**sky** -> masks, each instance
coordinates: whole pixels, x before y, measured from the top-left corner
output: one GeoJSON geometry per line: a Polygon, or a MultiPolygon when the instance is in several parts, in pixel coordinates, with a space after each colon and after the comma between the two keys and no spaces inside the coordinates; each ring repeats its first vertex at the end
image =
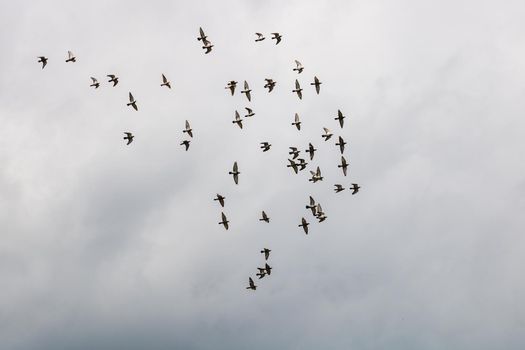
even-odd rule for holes
{"type": "Polygon", "coordinates": [[[525,166],[524,159],[525,4],[521,1],[426,0],[318,1],[91,1],[0,1],[0,278],[0,336],[3,350],[154,349],[523,349],[525,345],[525,283],[522,272],[525,261],[525,166]],[[290,145],[305,151],[310,141],[319,149],[307,169],[321,168],[325,180],[312,184],[307,170],[295,175],[286,165],[290,145]],[[264,261],[260,249],[271,248],[272,275],[256,281],[257,291],[244,289],[264,261]],[[230,80],[250,82],[252,101],[223,89],[230,80]],[[310,195],[320,202],[329,219],[318,224],[305,208],[310,195]],[[335,143],[340,135],[348,142],[344,157],[351,163],[346,178],[337,167],[341,155],[335,143]],[[245,121],[243,131],[231,123],[235,111],[244,112],[244,107],[254,108],[255,116],[245,121]],[[194,134],[188,153],[181,144],[185,119],[190,121],[194,134]],[[201,26],[215,46],[207,56],[196,39],[201,26]],[[348,188],[354,182],[363,186],[359,194],[333,192],[334,183],[348,188]],[[237,186],[228,173],[236,160],[242,175],[237,186]],[[302,101],[291,92],[297,78],[305,89],[302,101]],[[129,91],[138,99],[138,112],[126,106],[129,91]],[[221,210],[230,218],[230,230],[218,226],[221,210]],[[319,96],[309,84],[315,75],[323,82],[319,96]],[[263,87],[265,77],[278,82],[270,95],[263,87]],[[335,120],[338,108],[347,116],[343,130],[335,120]],[[310,222],[308,236],[297,226],[303,216],[310,222]],[[302,119],[301,132],[290,125],[296,112],[302,119]],[[227,197],[224,210],[213,199],[217,192],[227,197]],[[121,82],[113,89],[105,75],[116,74],[121,82]],[[279,46],[268,37],[274,31],[284,35],[279,46]],[[292,71],[296,58],[305,66],[303,74],[292,71]],[[335,135],[326,143],[321,137],[325,126],[335,135]],[[122,137],[127,130],[136,136],[128,147],[122,137]],[[69,49],[77,56],[77,63],[64,63],[69,49]],[[162,73],[171,81],[172,90],[160,86],[162,73]],[[36,59],[42,54],[50,59],[44,70],[36,59]],[[270,216],[270,224],[258,221],[262,209],[270,216]],[[89,87],[92,75],[102,83],[98,90],[89,87]],[[263,32],[268,39],[256,44],[254,32],[263,32]],[[265,154],[258,147],[263,140],[273,144],[265,154]]]}

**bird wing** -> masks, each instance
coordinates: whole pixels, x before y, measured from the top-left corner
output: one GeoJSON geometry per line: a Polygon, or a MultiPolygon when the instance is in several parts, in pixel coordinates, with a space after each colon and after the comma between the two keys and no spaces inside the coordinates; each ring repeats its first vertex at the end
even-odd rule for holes
{"type": "Polygon", "coordinates": [[[201,38],[204,38],[205,36],[205,34],[202,28],[200,27],[199,26],[199,30],[201,38]]]}
{"type": "Polygon", "coordinates": [[[261,33],[255,33],[258,37],[259,38],[263,37],[263,34],[261,33]]]}
{"type": "Polygon", "coordinates": [[[296,89],[300,89],[300,84],[296,78],[295,83],[295,85],[296,89]]]}
{"type": "Polygon", "coordinates": [[[233,176],[235,184],[237,185],[238,183],[238,175],[236,172],[233,176]]]}
{"type": "Polygon", "coordinates": [[[235,112],[235,119],[236,121],[240,120],[240,116],[237,110],[235,112]]]}
{"type": "Polygon", "coordinates": [[[92,77],[90,77],[94,85],[95,84],[98,82],[96,78],[92,77]]]}
{"type": "Polygon", "coordinates": [[[185,144],[184,142],[185,148],[186,151],[189,149],[190,143],[188,140],[185,144]]]}
{"type": "Polygon", "coordinates": [[[298,69],[302,67],[302,64],[297,60],[295,60],[296,65],[298,69]]]}
{"type": "Polygon", "coordinates": [[[130,102],[134,103],[132,102],[134,102],[134,98],[131,92],[129,92],[129,98],[130,102]]]}
{"type": "Polygon", "coordinates": [[[249,89],[249,86],[246,80],[244,82],[244,89],[247,90],[249,89]]]}
{"type": "Polygon", "coordinates": [[[310,201],[310,205],[313,206],[315,205],[315,201],[313,197],[311,196],[309,197],[310,201]]]}
{"type": "Polygon", "coordinates": [[[318,95],[320,91],[320,83],[319,85],[318,81],[316,77],[316,82],[315,86],[316,92],[318,95]]]}
{"type": "Polygon", "coordinates": [[[299,123],[300,119],[299,120],[299,116],[296,112],[295,115],[295,123],[299,123]]]}
{"type": "Polygon", "coordinates": [[[132,136],[133,135],[129,132],[124,132],[124,134],[128,137],[132,136]]]}
{"type": "Polygon", "coordinates": [[[185,122],[186,131],[187,130],[191,129],[190,123],[189,123],[187,119],[185,122]]]}
{"type": "Polygon", "coordinates": [[[318,166],[316,171],[316,175],[319,176],[321,176],[321,171],[319,166],[318,166]]]}
{"type": "Polygon", "coordinates": [[[297,94],[300,99],[302,99],[302,94],[301,90],[299,90],[298,89],[297,94]]]}
{"type": "Polygon", "coordinates": [[[252,113],[252,109],[251,109],[247,107],[244,108],[247,110],[248,114],[251,114],[252,113]]]}
{"type": "Polygon", "coordinates": [[[106,76],[109,77],[112,79],[116,78],[115,77],[115,75],[111,74],[106,76]]]}
{"type": "Polygon", "coordinates": [[[343,115],[341,111],[339,109],[338,112],[338,116],[339,118],[343,118],[343,115]]]}
{"type": "Polygon", "coordinates": [[[222,207],[224,207],[224,197],[220,196],[219,197],[219,202],[222,207]]]}
{"type": "Polygon", "coordinates": [[[238,165],[236,161],[235,160],[233,167],[233,172],[238,172],[238,165]]]}
{"type": "Polygon", "coordinates": [[[251,94],[248,90],[246,93],[246,95],[249,101],[251,101],[251,94]]]}
{"type": "Polygon", "coordinates": [[[71,58],[73,57],[73,53],[70,51],[68,51],[68,57],[71,58]]]}
{"type": "Polygon", "coordinates": [[[264,220],[268,219],[268,218],[267,214],[263,211],[262,212],[262,217],[264,220]]]}
{"type": "Polygon", "coordinates": [[[167,79],[163,73],[162,76],[163,83],[167,83],[168,82],[167,79]]]}
{"type": "Polygon", "coordinates": [[[134,101],[132,104],[132,106],[136,111],[138,111],[138,107],[134,101]]]}

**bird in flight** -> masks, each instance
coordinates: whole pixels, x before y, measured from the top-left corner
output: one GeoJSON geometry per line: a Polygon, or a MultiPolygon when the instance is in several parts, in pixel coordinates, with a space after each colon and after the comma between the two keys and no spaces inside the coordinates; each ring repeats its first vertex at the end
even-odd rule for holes
{"type": "Polygon", "coordinates": [[[343,128],[344,123],[344,119],[345,117],[339,109],[338,112],[338,117],[337,117],[333,119],[339,121],[340,127],[343,128]]]}
{"type": "Polygon", "coordinates": [[[304,217],[302,217],[301,224],[297,226],[304,228],[303,229],[306,235],[307,233],[308,235],[308,226],[309,224],[304,217]]]}
{"type": "Polygon", "coordinates": [[[267,248],[263,248],[262,252],[261,250],[260,253],[264,254],[265,258],[265,260],[268,260],[271,250],[267,248]]]}
{"type": "Polygon", "coordinates": [[[261,33],[254,33],[257,35],[257,39],[255,39],[255,42],[259,42],[265,40],[265,38],[263,34],[261,33]]]}
{"type": "Polygon", "coordinates": [[[171,89],[171,85],[170,83],[164,74],[162,74],[162,81],[163,81],[160,86],[165,86],[169,88],[170,89],[171,89]]]}
{"type": "Polygon", "coordinates": [[[299,156],[299,152],[297,148],[295,147],[289,147],[290,151],[288,154],[293,156],[292,160],[293,158],[294,160],[299,156]]]}
{"type": "Polygon", "coordinates": [[[68,60],[67,58],[65,62],[76,62],[76,58],[72,52],[70,51],[68,51],[68,60]]]}
{"type": "Polygon", "coordinates": [[[270,33],[272,34],[272,38],[270,39],[275,39],[276,41],[276,45],[280,43],[282,38],[282,34],[281,36],[280,34],[276,32],[274,33],[270,33]]]}
{"type": "Polygon", "coordinates": [[[127,144],[125,145],[128,145],[133,141],[134,137],[135,136],[131,134],[133,133],[128,132],[124,132],[124,133],[126,136],[122,138],[125,140],[127,140],[127,144]]]}
{"type": "Polygon", "coordinates": [[[232,97],[234,94],[235,90],[237,83],[238,82],[231,80],[233,81],[228,82],[227,87],[226,85],[225,89],[229,89],[231,93],[232,97]]]}
{"type": "Polygon", "coordinates": [[[188,151],[190,144],[190,140],[185,140],[183,141],[182,141],[180,145],[184,145],[185,147],[185,151],[188,151]]]}
{"type": "Polygon", "coordinates": [[[318,95],[320,91],[320,85],[322,84],[316,76],[314,76],[314,82],[309,84],[315,86],[316,92],[318,95]]]}
{"type": "Polygon", "coordinates": [[[256,272],[256,277],[257,275],[259,279],[261,279],[266,276],[266,269],[264,268],[256,268],[260,271],[257,273],[256,272]]]}
{"type": "Polygon", "coordinates": [[[318,220],[318,222],[322,222],[327,219],[327,217],[325,213],[324,213],[320,204],[318,202],[316,212],[316,216],[318,220]]]}
{"type": "Polygon", "coordinates": [[[229,222],[227,219],[226,215],[222,212],[221,213],[221,217],[222,221],[218,223],[221,225],[223,225],[226,230],[228,230],[229,226],[228,224],[229,222]]]}
{"type": "Polygon", "coordinates": [[[229,172],[230,175],[233,175],[233,178],[236,185],[238,184],[238,179],[240,172],[238,170],[238,166],[236,161],[235,160],[232,171],[229,172]]]}
{"type": "Polygon", "coordinates": [[[270,144],[267,142],[262,142],[259,144],[261,144],[260,148],[264,151],[262,152],[268,152],[266,151],[270,150],[271,144],[270,144]]]}
{"type": "Polygon", "coordinates": [[[300,168],[299,170],[301,171],[305,169],[307,164],[309,164],[304,160],[306,159],[300,158],[298,159],[299,163],[297,164],[300,168]]]}
{"type": "Polygon", "coordinates": [[[315,201],[313,197],[311,196],[309,196],[309,205],[306,205],[306,209],[310,209],[311,210],[313,215],[315,216],[316,214],[317,206],[315,201]]]}
{"type": "Polygon", "coordinates": [[[138,110],[138,108],[136,102],[138,101],[136,101],[130,91],[129,94],[129,101],[131,102],[127,103],[127,106],[132,106],[137,112],[138,110]]]}
{"type": "Polygon", "coordinates": [[[352,183],[352,187],[350,187],[350,190],[354,191],[352,192],[352,196],[353,195],[357,193],[361,187],[357,184],[356,183],[352,183]]]}
{"type": "Polygon", "coordinates": [[[293,90],[292,91],[293,93],[297,93],[297,97],[298,95],[299,99],[302,99],[302,89],[297,79],[295,81],[295,87],[297,87],[293,90]]]}
{"type": "Polygon", "coordinates": [[[340,184],[335,184],[334,186],[335,186],[334,190],[337,194],[338,193],[342,191],[346,189],[340,184]]]}
{"type": "Polygon", "coordinates": [[[296,175],[298,172],[298,168],[296,162],[293,160],[289,159],[287,160],[291,163],[286,167],[291,167],[295,173],[296,175]]]}
{"type": "Polygon", "coordinates": [[[225,201],[224,203],[225,197],[219,194],[217,194],[217,196],[212,200],[217,201],[220,203],[221,207],[224,207],[225,201]]]}
{"type": "Polygon", "coordinates": [[[183,133],[187,133],[190,137],[193,137],[192,129],[189,122],[188,121],[187,119],[185,122],[185,130],[184,128],[183,133]]]}
{"type": "Polygon", "coordinates": [[[117,85],[118,84],[118,80],[119,78],[112,74],[106,76],[110,78],[111,79],[107,82],[111,82],[113,83],[113,87],[117,85]]]}
{"type": "Polygon", "coordinates": [[[247,107],[244,108],[247,110],[247,114],[243,117],[247,118],[245,117],[251,117],[255,115],[255,114],[252,109],[251,109],[247,107]]]}
{"type": "Polygon", "coordinates": [[[270,93],[274,88],[276,84],[276,82],[272,80],[274,79],[265,78],[266,84],[265,82],[264,88],[268,88],[268,92],[270,93]]]}
{"type": "Polygon", "coordinates": [[[296,66],[297,67],[293,69],[293,71],[297,71],[298,74],[300,74],[304,69],[303,65],[297,60],[295,60],[296,66]]]}
{"type": "Polygon", "coordinates": [[[249,102],[250,100],[251,102],[251,89],[250,89],[248,84],[247,81],[244,81],[244,90],[243,90],[240,92],[246,94],[246,96],[249,102]]]}
{"type": "Polygon", "coordinates": [[[322,181],[323,179],[322,174],[321,176],[321,171],[319,167],[319,165],[314,173],[314,171],[310,171],[312,177],[308,180],[311,181],[314,183],[318,181],[322,181]]]}
{"type": "Polygon", "coordinates": [[[248,289],[256,290],[257,286],[254,283],[253,279],[250,276],[249,279],[249,286],[245,288],[248,289]]]}
{"type": "Polygon", "coordinates": [[[298,113],[295,113],[295,121],[290,125],[292,125],[296,126],[297,130],[300,130],[301,121],[300,120],[298,113]]]}
{"type": "Polygon", "coordinates": [[[201,47],[206,50],[205,53],[206,54],[210,53],[211,52],[214,45],[209,41],[208,40],[204,40],[203,43],[205,44],[201,47]]]}
{"type": "Polygon", "coordinates": [[[314,160],[313,159],[315,152],[316,151],[317,151],[311,143],[309,143],[309,148],[304,152],[309,153],[310,157],[310,160],[314,160]]]}
{"type": "Polygon", "coordinates": [[[262,218],[259,219],[259,221],[265,221],[267,223],[271,222],[270,221],[270,219],[265,212],[266,211],[262,211],[262,218]]]}
{"type": "Polygon", "coordinates": [[[345,156],[341,156],[341,164],[337,166],[339,167],[337,168],[342,168],[344,176],[348,175],[347,174],[347,170],[348,164],[345,158],[343,157],[345,156]]]}
{"type": "Polygon", "coordinates": [[[94,87],[96,90],[100,85],[100,84],[96,78],[92,77],[90,77],[92,81],[92,85],[91,83],[90,87],[94,87]]]}
{"type": "Polygon", "coordinates": [[[324,127],[323,128],[324,132],[325,132],[322,136],[326,142],[327,141],[333,136],[333,135],[328,128],[324,127]]]}
{"type": "Polygon", "coordinates": [[[238,125],[241,129],[243,128],[242,121],[242,120],[238,112],[239,111],[235,111],[235,119],[231,122],[238,125]]]}
{"type": "Polygon", "coordinates": [[[334,145],[339,146],[341,153],[342,154],[344,153],[344,149],[346,144],[347,144],[340,135],[338,141],[338,142],[334,145]]]}
{"type": "Polygon", "coordinates": [[[267,275],[271,275],[272,266],[271,268],[266,262],[265,264],[265,270],[267,275]]]}
{"type": "Polygon", "coordinates": [[[203,42],[207,41],[207,37],[204,32],[202,28],[200,26],[199,31],[199,37],[196,39],[199,41],[203,41],[203,42]]]}
{"type": "Polygon", "coordinates": [[[39,60],[36,62],[42,63],[42,69],[47,65],[48,59],[47,57],[43,56],[38,56],[39,60]]]}

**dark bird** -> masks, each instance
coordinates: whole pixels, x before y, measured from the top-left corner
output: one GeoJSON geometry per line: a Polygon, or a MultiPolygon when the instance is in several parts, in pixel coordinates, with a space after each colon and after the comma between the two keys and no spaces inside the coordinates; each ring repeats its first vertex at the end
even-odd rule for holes
{"type": "Polygon", "coordinates": [[[268,260],[271,250],[267,248],[263,248],[262,252],[261,250],[260,253],[264,254],[265,258],[265,260],[268,260]]]}
{"type": "Polygon", "coordinates": [[[138,108],[136,102],[138,101],[136,101],[130,91],[129,94],[129,101],[131,102],[127,103],[127,106],[132,106],[137,112],[138,110],[138,108]]]}
{"type": "Polygon", "coordinates": [[[299,129],[300,131],[301,123],[298,113],[295,113],[295,121],[290,125],[295,125],[298,131],[299,129]]]}
{"type": "Polygon", "coordinates": [[[267,275],[271,275],[272,266],[271,268],[266,262],[265,267],[266,273],[267,275]]]}
{"type": "Polygon", "coordinates": [[[251,117],[255,115],[255,114],[252,109],[251,109],[247,107],[244,108],[247,110],[247,114],[243,117],[247,118],[245,117],[251,117]]]}
{"type": "Polygon", "coordinates": [[[316,214],[317,206],[315,201],[313,197],[311,196],[309,196],[309,205],[306,205],[306,209],[310,209],[311,210],[313,215],[315,216],[316,214]]]}
{"type": "Polygon", "coordinates": [[[302,99],[302,89],[297,79],[295,81],[295,86],[297,88],[291,91],[298,94],[296,95],[300,98],[298,99],[302,99]]]}
{"type": "Polygon", "coordinates": [[[249,102],[250,100],[251,102],[251,89],[250,89],[248,84],[247,81],[244,81],[244,90],[243,90],[240,92],[246,94],[246,96],[249,102]]]}
{"type": "Polygon", "coordinates": [[[203,42],[207,41],[207,37],[204,32],[202,28],[200,26],[199,31],[199,37],[196,39],[199,41],[203,41],[203,42]]]}
{"type": "Polygon", "coordinates": [[[276,84],[276,82],[271,79],[266,78],[265,80],[266,82],[264,86],[264,88],[268,88],[268,92],[270,93],[274,88],[276,84]]]}
{"type": "Polygon", "coordinates": [[[334,185],[335,187],[334,191],[337,193],[341,192],[342,191],[346,189],[342,186],[343,185],[337,184],[334,185]]]}
{"type": "Polygon", "coordinates": [[[257,39],[255,39],[255,42],[259,42],[265,40],[265,38],[263,34],[261,33],[254,33],[257,35],[257,39]]]}
{"type": "Polygon", "coordinates": [[[341,153],[342,154],[344,153],[344,149],[346,144],[347,144],[340,135],[338,141],[338,142],[334,145],[339,146],[341,153]]]}
{"type": "Polygon", "coordinates": [[[76,58],[72,52],[70,51],[68,51],[68,59],[65,60],[65,62],[76,62],[76,58]]]}
{"type": "Polygon", "coordinates": [[[221,211],[221,215],[222,221],[218,223],[221,224],[222,224],[227,231],[229,227],[228,223],[230,222],[227,219],[226,215],[222,212],[221,211]]]}
{"type": "Polygon", "coordinates": [[[301,63],[297,60],[295,60],[296,66],[297,67],[293,69],[293,71],[297,71],[298,75],[299,74],[304,70],[304,68],[301,63]]]}
{"type": "Polygon", "coordinates": [[[304,228],[303,229],[306,235],[307,233],[308,235],[308,226],[309,224],[304,217],[303,217],[301,221],[301,224],[297,226],[304,228]]]}
{"type": "Polygon", "coordinates": [[[309,181],[312,181],[314,183],[318,181],[322,181],[323,179],[322,174],[321,176],[321,171],[319,167],[317,167],[316,171],[310,171],[311,175],[312,173],[312,178],[309,179],[309,181]]]}
{"type": "Polygon", "coordinates": [[[133,141],[134,137],[135,136],[131,134],[133,133],[128,132],[124,132],[124,133],[126,136],[122,138],[125,140],[127,140],[127,144],[125,145],[128,145],[133,141]]]}
{"type": "Polygon", "coordinates": [[[221,207],[224,207],[225,201],[224,203],[225,197],[219,194],[217,194],[217,196],[212,200],[217,201],[220,203],[221,207]]]}
{"type": "Polygon", "coordinates": [[[275,39],[276,41],[276,45],[280,43],[282,38],[282,37],[283,36],[278,33],[270,33],[272,34],[272,38],[270,39],[275,39]]]}
{"type": "Polygon", "coordinates": [[[324,127],[323,128],[324,132],[325,132],[322,136],[326,142],[327,141],[333,136],[333,135],[328,128],[324,127]]]}
{"type": "Polygon", "coordinates": [[[236,161],[235,160],[232,171],[229,172],[230,175],[233,175],[233,177],[235,184],[238,184],[238,177],[240,173],[238,170],[238,166],[236,161]]]}
{"type": "Polygon", "coordinates": [[[237,83],[237,82],[232,80],[232,81],[229,82],[225,88],[225,89],[229,89],[231,93],[232,97],[234,94],[235,90],[237,83]]]}
{"type": "Polygon", "coordinates": [[[260,148],[264,150],[262,151],[265,152],[269,150],[270,150],[271,144],[270,144],[267,142],[262,142],[259,144],[261,144],[260,148]]]}
{"type": "Polygon", "coordinates": [[[238,125],[241,129],[243,128],[242,121],[242,120],[238,112],[239,111],[235,111],[235,119],[231,122],[238,125]]]}
{"type": "Polygon", "coordinates": [[[291,155],[293,155],[293,158],[291,158],[295,160],[299,155],[299,152],[297,148],[295,147],[289,147],[290,151],[288,154],[291,155]]]}
{"type": "Polygon", "coordinates": [[[309,84],[315,86],[316,92],[318,95],[320,91],[320,85],[322,84],[316,76],[314,76],[314,82],[309,84]]]}
{"type": "Polygon", "coordinates": [[[327,218],[326,214],[324,213],[320,204],[318,202],[316,212],[316,216],[318,220],[318,222],[322,222],[326,220],[327,218]]]}
{"type": "Polygon", "coordinates": [[[248,289],[256,290],[257,286],[254,283],[253,279],[250,276],[249,281],[249,286],[245,288],[248,289]]]}
{"type": "Polygon", "coordinates": [[[100,84],[96,78],[92,77],[90,77],[92,81],[92,85],[91,83],[90,87],[94,87],[96,90],[100,85],[100,84]]]}
{"type": "Polygon", "coordinates": [[[118,80],[119,78],[112,74],[111,74],[106,76],[110,78],[111,79],[107,82],[113,83],[113,87],[117,85],[118,84],[118,80]]]}
{"type": "Polygon", "coordinates": [[[259,221],[265,221],[267,223],[271,222],[270,221],[270,219],[265,212],[266,211],[262,211],[262,218],[259,219],[259,221]]]}
{"type": "Polygon", "coordinates": [[[266,276],[266,270],[263,268],[259,268],[258,267],[259,271],[256,275],[259,279],[261,279],[266,276]]]}
{"type": "Polygon", "coordinates": [[[334,120],[338,120],[341,128],[343,128],[344,123],[344,119],[345,117],[339,109],[338,112],[338,117],[334,118],[334,120]]]}
{"type": "Polygon", "coordinates": [[[183,133],[187,133],[190,137],[193,137],[192,129],[189,122],[188,121],[187,119],[185,122],[185,130],[184,128],[183,133]]]}
{"type": "Polygon", "coordinates": [[[317,151],[311,143],[309,143],[309,148],[304,152],[309,153],[310,157],[310,160],[314,160],[313,159],[315,152],[316,151],[317,151]]]}
{"type": "Polygon", "coordinates": [[[167,79],[163,73],[162,75],[162,81],[163,81],[161,85],[159,86],[163,87],[161,86],[166,86],[170,89],[171,89],[171,85],[169,81],[167,79]]]}
{"type": "Polygon", "coordinates": [[[209,41],[208,40],[204,40],[204,42],[203,40],[204,46],[201,47],[206,50],[205,53],[206,54],[210,53],[211,52],[214,45],[209,41]]]}
{"type": "Polygon", "coordinates": [[[301,171],[305,169],[308,164],[305,160],[306,159],[300,158],[298,159],[299,163],[297,164],[300,168],[299,170],[301,171]]]}
{"type": "Polygon", "coordinates": [[[185,147],[185,151],[188,151],[190,144],[190,140],[185,140],[181,142],[180,145],[184,145],[185,147]]]}
{"type": "Polygon", "coordinates": [[[36,62],[42,63],[42,69],[47,65],[48,59],[47,57],[42,56],[38,56],[39,60],[36,62]]]}
{"type": "Polygon", "coordinates": [[[354,191],[352,192],[352,196],[353,195],[357,193],[358,193],[359,189],[361,188],[358,184],[354,183],[352,183],[352,187],[350,187],[350,190],[354,191]]]}
{"type": "Polygon", "coordinates": [[[347,175],[347,171],[348,163],[347,163],[345,158],[343,157],[345,156],[341,156],[341,164],[337,166],[339,167],[337,168],[342,168],[344,176],[346,176],[347,175]]]}
{"type": "Polygon", "coordinates": [[[291,163],[286,167],[291,167],[295,173],[296,174],[298,173],[298,169],[297,165],[293,160],[289,159],[287,160],[291,163]]]}

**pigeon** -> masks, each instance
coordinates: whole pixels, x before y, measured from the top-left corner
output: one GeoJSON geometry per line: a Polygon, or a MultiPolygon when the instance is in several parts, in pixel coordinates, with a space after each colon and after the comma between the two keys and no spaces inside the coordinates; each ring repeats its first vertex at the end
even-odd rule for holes
{"type": "Polygon", "coordinates": [[[184,128],[183,133],[187,133],[190,137],[193,137],[192,129],[189,122],[188,121],[187,119],[185,122],[185,130],[184,128]]]}
{"type": "Polygon", "coordinates": [[[342,155],[344,153],[344,149],[346,144],[347,144],[340,135],[339,138],[338,143],[334,144],[339,147],[342,155]]]}
{"type": "Polygon", "coordinates": [[[323,129],[325,132],[326,133],[321,136],[323,137],[325,141],[328,141],[333,135],[328,128],[324,127],[323,128],[323,129]]]}
{"type": "Polygon", "coordinates": [[[341,156],[341,164],[337,166],[339,167],[337,168],[342,168],[344,176],[346,176],[347,175],[347,171],[348,163],[347,163],[345,158],[343,157],[345,156],[341,156]]]}
{"type": "Polygon", "coordinates": [[[188,151],[190,144],[190,140],[185,140],[183,141],[182,141],[180,145],[184,145],[185,147],[185,151],[188,151]]]}
{"type": "Polygon", "coordinates": [[[131,102],[127,103],[127,106],[132,106],[137,112],[138,110],[138,108],[136,102],[138,101],[136,101],[130,91],[129,94],[129,101],[131,102]]]}
{"type": "Polygon", "coordinates": [[[298,169],[297,165],[293,160],[289,159],[287,160],[291,163],[286,167],[291,167],[294,171],[296,175],[298,173],[298,169]]]}
{"type": "Polygon", "coordinates": [[[271,144],[270,144],[267,142],[262,142],[259,144],[261,144],[260,148],[263,149],[263,152],[268,152],[266,151],[270,150],[271,144]]]}
{"type": "Polygon", "coordinates": [[[76,62],[76,58],[72,52],[70,51],[68,51],[68,60],[67,58],[65,62],[76,62]]]}
{"type": "Polygon", "coordinates": [[[291,151],[287,154],[292,155],[293,155],[293,158],[291,158],[295,160],[299,155],[299,152],[297,148],[295,147],[289,147],[289,148],[291,151]]]}
{"type": "Polygon", "coordinates": [[[266,276],[266,270],[263,268],[257,268],[259,269],[259,273],[256,274],[256,277],[257,275],[259,279],[261,279],[266,276]]]}
{"type": "Polygon", "coordinates": [[[359,189],[361,188],[358,184],[354,183],[352,183],[352,187],[349,188],[353,191],[352,194],[353,195],[357,193],[358,193],[359,189]]]}
{"type": "Polygon", "coordinates": [[[268,88],[268,92],[270,93],[274,88],[276,84],[276,82],[271,79],[265,78],[266,84],[265,83],[264,88],[268,88]]]}
{"type": "Polygon", "coordinates": [[[162,79],[163,83],[159,86],[163,87],[161,86],[166,86],[170,89],[171,89],[171,85],[169,81],[167,79],[163,73],[162,75],[162,79]]]}
{"type": "Polygon", "coordinates": [[[232,97],[234,94],[235,90],[237,83],[237,82],[232,80],[232,81],[229,82],[225,88],[225,89],[229,89],[231,93],[232,97]]]}
{"type": "Polygon", "coordinates": [[[271,273],[272,267],[271,267],[266,263],[265,262],[265,267],[266,273],[267,275],[271,275],[271,273]]]}
{"type": "Polygon", "coordinates": [[[235,184],[238,184],[238,177],[240,173],[238,170],[238,166],[236,161],[235,160],[232,171],[228,173],[231,175],[233,175],[233,177],[235,184]]]}
{"type": "Polygon", "coordinates": [[[38,56],[39,60],[36,62],[42,63],[42,69],[45,69],[43,68],[47,65],[48,59],[48,58],[44,56],[38,56]]]}
{"type": "Polygon", "coordinates": [[[262,211],[262,218],[259,219],[259,221],[265,221],[267,223],[271,222],[270,221],[270,219],[265,212],[266,211],[262,211]]]}
{"type": "Polygon", "coordinates": [[[301,224],[297,226],[304,228],[303,229],[306,235],[307,233],[308,235],[308,226],[309,224],[304,217],[303,217],[301,221],[301,224]]]}
{"type": "Polygon", "coordinates": [[[299,75],[304,69],[304,68],[301,63],[297,60],[295,60],[296,66],[297,67],[293,69],[293,71],[297,71],[299,75]]]}
{"type": "Polygon", "coordinates": [[[297,79],[295,81],[295,86],[297,88],[291,91],[298,94],[296,95],[300,98],[298,99],[302,99],[302,89],[297,79]]]}
{"type": "Polygon", "coordinates": [[[241,129],[243,128],[242,121],[242,120],[238,112],[239,111],[235,111],[235,119],[231,122],[238,125],[241,129]]]}
{"type": "Polygon", "coordinates": [[[272,41],[274,38],[276,41],[276,45],[280,43],[282,38],[282,34],[281,36],[280,34],[276,32],[277,33],[271,33],[272,35],[272,39],[271,37],[272,41]]]}
{"type": "Polygon", "coordinates": [[[256,34],[258,38],[254,40],[256,41],[254,42],[259,42],[265,40],[265,38],[263,34],[259,33],[254,33],[256,34]]]}
{"type": "Polygon", "coordinates": [[[317,204],[316,215],[318,222],[322,222],[326,220],[327,218],[327,217],[323,211],[321,205],[319,204],[317,204]]]}
{"type": "Polygon", "coordinates": [[[343,185],[337,184],[334,185],[335,187],[334,191],[337,193],[341,192],[342,191],[346,189],[342,186],[343,185]]]}
{"type": "Polygon", "coordinates": [[[207,37],[204,32],[202,28],[200,26],[199,31],[199,37],[196,39],[199,41],[203,41],[203,42],[207,41],[207,37]]]}
{"type": "Polygon", "coordinates": [[[252,109],[251,109],[247,107],[244,108],[247,110],[248,114],[247,114],[243,117],[247,118],[245,117],[251,117],[255,115],[255,114],[252,109]]]}
{"type": "Polygon", "coordinates": [[[221,224],[222,224],[227,231],[229,227],[228,223],[230,222],[227,219],[226,215],[222,212],[221,211],[221,215],[222,221],[218,223],[221,224]]]}
{"type": "Polygon", "coordinates": [[[133,141],[134,135],[131,134],[133,133],[128,132],[124,132],[124,133],[126,136],[122,139],[127,140],[127,144],[125,145],[128,145],[133,141]]]}
{"type": "Polygon", "coordinates": [[[107,82],[111,82],[113,83],[113,87],[117,85],[118,84],[118,80],[119,78],[112,74],[106,76],[110,78],[111,79],[107,82]]]}
{"type": "Polygon", "coordinates": [[[295,121],[290,125],[295,125],[298,131],[299,129],[300,131],[300,126],[301,124],[300,119],[298,113],[295,113],[295,121]]]}
{"type": "Polygon", "coordinates": [[[92,81],[92,85],[91,83],[90,87],[94,87],[96,90],[100,85],[100,84],[96,78],[92,77],[90,77],[92,81]]]}
{"type": "Polygon", "coordinates": [[[305,169],[307,164],[309,164],[304,160],[306,159],[300,158],[298,159],[299,163],[300,164],[296,164],[301,168],[299,170],[301,171],[305,169]]]}
{"type": "Polygon", "coordinates": [[[338,112],[338,117],[334,118],[334,120],[338,120],[341,128],[343,128],[344,123],[344,119],[345,117],[339,109],[338,112]]]}
{"type": "Polygon", "coordinates": [[[317,206],[315,201],[313,197],[311,196],[309,196],[309,201],[310,205],[306,205],[306,209],[310,209],[311,210],[313,215],[315,216],[316,214],[317,206]]]}
{"type": "Polygon", "coordinates": [[[271,250],[267,248],[263,248],[262,252],[261,250],[260,253],[264,254],[265,258],[265,260],[268,260],[271,250]]]}
{"type": "Polygon", "coordinates": [[[249,102],[250,100],[251,102],[251,95],[250,93],[251,91],[247,82],[245,80],[244,83],[244,90],[243,90],[240,92],[246,94],[246,96],[249,102]]]}
{"type": "Polygon", "coordinates": [[[221,207],[224,207],[225,201],[224,203],[225,197],[219,194],[217,194],[216,198],[212,199],[215,201],[218,201],[220,203],[221,207]]]}
{"type": "Polygon", "coordinates": [[[213,46],[211,42],[207,40],[203,40],[204,46],[201,47],[206,50],[205,53],[206,54],[210,53],[212,50],[213,46]]]}
{"type": "Polygon", "coordinates": [[[316,76],[314,76],[314,82],[309,84],[315,86],[316,92],[318,95],[320,91],[320,85],[322,84],[316,76]]]}
{"type": "Polygon", "coordinates": [[[253,279],[250,276],[249,281],[249,286],[245,288],[248,289],[256,290],[257,286],[254,283],[253,279]]]}
{"type": "Polygon", "coordinates": [[[314,183],[318,181],[322,181],[323,179],[322,174],[321,176],[321,171],[319,167],[317,167],[316,171],[310,171],[311,175],[312,173],[312,178],[309,179],[309,181],[312,181],[314,183]]]}
{"type": "Polygon", "coordinates": [[[309,143],[309,148],[304,152],[309,153],[310,157],[310,160],[313,160],[314,155],[315,151],[317,151],[311,143],[309,143]]]}

